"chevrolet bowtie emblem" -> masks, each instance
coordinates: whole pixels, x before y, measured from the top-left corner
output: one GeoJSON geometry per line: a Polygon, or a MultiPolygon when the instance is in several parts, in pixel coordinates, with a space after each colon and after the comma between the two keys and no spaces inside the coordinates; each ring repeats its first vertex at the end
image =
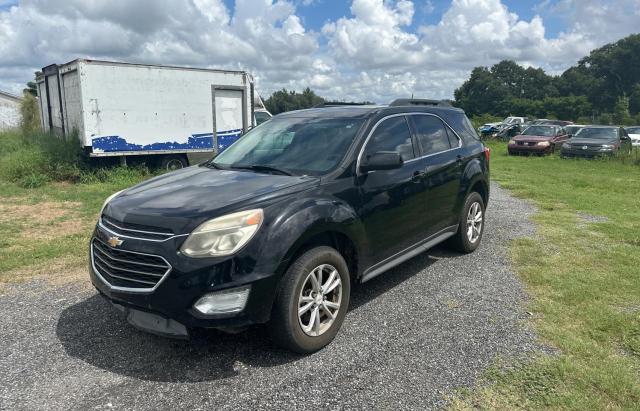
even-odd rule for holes
{"type": "Polygon", "coordinates": [[[119,237],[113,236],[115,237],[110,237],[108,240],[108,244],[112,247],[114,248],[120,246],[123,242],[124,241],[118,238],[119,237]]]}

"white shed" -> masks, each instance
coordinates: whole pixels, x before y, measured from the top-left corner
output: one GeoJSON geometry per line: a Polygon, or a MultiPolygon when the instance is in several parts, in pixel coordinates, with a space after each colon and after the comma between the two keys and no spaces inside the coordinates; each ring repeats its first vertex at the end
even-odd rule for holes
{"type": "Polygon", "coordinates": [[[0,131],[18,127],[20,123],[20,103],[22,99],[19,97],[10,93],[6,92],[0,90],[0,131]]]}

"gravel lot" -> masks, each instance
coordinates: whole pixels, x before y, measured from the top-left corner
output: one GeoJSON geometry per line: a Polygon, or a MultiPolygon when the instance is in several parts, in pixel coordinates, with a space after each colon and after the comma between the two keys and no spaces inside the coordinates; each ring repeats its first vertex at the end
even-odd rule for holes
{"type": "Polygon", "coordinates": [[[519,356],[539,349],[532,331],[527,328],[523,286],[508,267],[507,240],[534,233],[528,218],[535,208],[494,185],[483,244],[473,255],[460,256],[438,247],[353,290],[352,306],[339,335],[328,348],[305,358],[274,348],[262,327],[232,336],[212,331],[191,341],[172,341],[136,331],[86,284],[55,287],[41,280],[12,287],[0,297],[0,409],[151,409],[326,408],[439,408],[457,388],[472,386],[477,377],[498,358],[519,356]]]}

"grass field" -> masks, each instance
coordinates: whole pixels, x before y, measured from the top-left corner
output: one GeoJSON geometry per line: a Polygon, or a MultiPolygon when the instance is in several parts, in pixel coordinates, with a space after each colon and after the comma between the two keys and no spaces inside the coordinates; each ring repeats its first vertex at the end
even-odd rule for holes
{"type": "Polygon", "coordinates": [[[611,161],[563,160],[557,157],[508,157],[504,143],[494,143],[492,147],[491,177],[520,197],[532,199],[539,208],[535,221],[538,232],[536,237],[514,241],[512,248],[512,258],[518,274],[525,283],[532,298],[528,311],[532,312],[533,324],[545,344],[556,350],[556,355],[538,357],[514,368],[497,366],[486,376],[488,384],[472,392],[465,393],[454,401],[454,408],[563,408],[584,410],[591,409],[640,409],[640,166],[611,161]]]}
{"type": "Polygon", "coordinates": [[[46,136],[36,135],[26,139],[17,133],[0,133],[0,290],[3,283],[26,280],[37,275],[52,281],[73,280],[74,275],[80,275],[86,280],[87,249],[88,239],[102,203],[108,195],[152,176],[146,168],[90,168],[78,161],[75,142],[49,142],[46,136]],[[49,272],[65,273],[62,277],[50,278],[49,272]]]}
{"type": "MultiPolygon", "coordinates": [[[[507,157],[505,144],[495,142],[492,146],[492,178],[519,196],[533,200],[540,210],[535,219],[538,231],[535,238],[521,239],[512,243],[512,257],[515,269],[526,285],[531,296],[530,305],[526,309],[532,313],[532,323],[544,343],[554,349],[555,355],[540,355],[517,366],[498,364],[486,376],[486,381],[476,390],[462,393],[453,399],[452,408],[501,408],[637,409],[640,402],[640,166],[611,161],[562,160],[555,156],[542,158],[507,157]]],[[[16,134],[0,134],[0,293],[3,284],[39,277],[52,282],[86,280],[87,241],[101,205],[107,195],[154,175],[144,168],[86,169],[58,155],[60,147],[51,148],[35,139],[26,142],[16,134]]]]}

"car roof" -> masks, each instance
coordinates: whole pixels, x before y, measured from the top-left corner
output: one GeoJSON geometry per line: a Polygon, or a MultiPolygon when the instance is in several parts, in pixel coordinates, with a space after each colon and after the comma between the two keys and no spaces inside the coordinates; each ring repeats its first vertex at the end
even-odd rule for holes
{"type": "Polygon", "coordinates": [[[430,113],[438,115],[444,112],[464,112],[461,109],[449,106],[432,106],[410,105],[391,106],[385,105],[347,105],[343,106],[328,106],[299,110],[286,112],[278,114],[275,118],[299,118],[303,117],[314,118],[367,118],[378,114],[382,115],[386,115],[408,113],[430,113]]]}
{"type": "Polygon", "coordinates": [[[620,128],[620,126],[610,125],[588,125],[583,127],[584,128],[599,128],[603,129],[612,128],[616,128],[616,129],[620,128]]]}

